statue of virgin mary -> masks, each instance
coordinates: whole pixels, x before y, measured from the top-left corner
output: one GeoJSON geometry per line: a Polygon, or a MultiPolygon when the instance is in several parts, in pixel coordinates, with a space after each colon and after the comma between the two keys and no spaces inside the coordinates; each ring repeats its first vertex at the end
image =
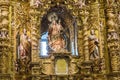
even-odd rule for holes
{"type": "Polygon", "coordinates": [[[48,20],[51,22],[49,26],[48,33],[48,42],[49,46],[52,50],[56,52],[57,50],[57,52],[60,51],[64,51],[65,49],[65,40],[62,35],[63,28],[61,24],[61,20],[59,20],[57,15],[55,14],[57,13],[53,13],[48,16],[48,20]]]}

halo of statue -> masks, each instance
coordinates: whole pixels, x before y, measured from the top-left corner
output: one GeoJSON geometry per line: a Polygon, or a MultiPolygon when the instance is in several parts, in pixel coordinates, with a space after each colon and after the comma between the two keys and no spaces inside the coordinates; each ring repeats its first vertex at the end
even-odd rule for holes
{"type": "Polygon", "coordinates": [[[55,12],[51,12],[53,13],[48,14],[48,21],[53,22],[51,21],[56,20],[57,22],[58,18],[58,17],[56,13],[55,12]]]}

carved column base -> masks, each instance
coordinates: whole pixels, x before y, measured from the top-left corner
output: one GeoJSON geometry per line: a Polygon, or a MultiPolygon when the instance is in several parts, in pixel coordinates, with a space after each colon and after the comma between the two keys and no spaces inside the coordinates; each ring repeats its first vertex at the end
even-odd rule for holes
{"type": "Polygon", "coordinates": [[[1,74],[0,72],[0,80],[13,80],[11,75],[9,74],[1,74]]]}
{"type": "Polygon", "coordinates": [[[35,62],[37,63],[33,62],[35,63],[31,63],[32,69],[32,74],[34,75],[42,73],[40,72],[41,66],[40,67],[39,63],[35,62]]]}
{"type": "Polygon", "coordinates": [[[52,75],[52,80],[56,80],[56,75],[52,75]]]}
{"type": "Polygon", "coordinates": [[[108,79],[109,80],[120,80],[120,72],[113,72],[115,73],[111,73],[107,75],[108,79]]]}
{"type": "Polygon", "coordinates": [[[32,73],[31,76],[32,74],[31,78],[32,76],[32,80],[42,80],[40,76],[41,73],[42,75],[41,70],[41,64],[40,66],[39,62],[33,62],[31,63],[32,69],[31,67],[32,71],[31,69],[32,73]]]}
{"type": "Polygon", "coordinates": [[[92,74],[91,73],[91,67],[93,63],[91,62],[93,61],[86,61],[81,64],[82,66],[83,74],[88,75],[92,74]]]}
{"type": "MultiPolygon", "coordinates": [[[[22,75],[17,75],[15,76],[15,80],[31,80],[31,75],[20,74],[22,75]]],[[[12,78],[12,80],[13,80],[13,79],[12,78]]]]}
{"type": "Polygon", "coordinates": [[[102,74],[94,74],[92,75],[93,79],[94,80],[107,80],[107,79],[106,75],[102,74]]]}
{"type": "Polygon", "coordinates": [[[83,80],[92,80],[91,73],[91,67],[93,63],[91,62],[93,61],[86,61],[81,64],[82,68],[81,67],[82,72],[80,73],[84,76],[83,80]]]}

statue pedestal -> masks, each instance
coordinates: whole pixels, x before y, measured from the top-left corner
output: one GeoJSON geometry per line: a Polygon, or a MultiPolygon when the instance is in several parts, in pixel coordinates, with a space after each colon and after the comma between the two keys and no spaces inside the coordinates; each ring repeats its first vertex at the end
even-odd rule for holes
{"type": "Polygon", "coordinates": [[[6,74],[8,73],[4,74],[1,74],[0,72],[0,80],[2,79],[3,80],[12,80],[12,78],[11,74],[6,74]]]}
{"type": "Polygon", "coordinates": [[[93,63],[92,61],[85,61],[81,64],[82,68],[82,72],[81,73],[83,74],[84,78],[84,80],[91,80],[92,79],[91,76],[91,67],[93,63]]]}
{"type": "Polygon", "coordinates": [[[68,75],[69,73],[69,66],[71,54],[70,52],[53,52],[55,53],[51,53],[51,58],[54,68],[53,68],[55,76],[56,75],[68,75]],[[62,67],[61,68],[61,66],[62,66],[62,67]]]}
{"type": "Polygon", "coordinates": [[[52,80],[61,79],[59,80],[63,79],[67,80],[68,79],[73,80],[74,77],[76,79],[77,76],[73,75],[76,74],[80,71],[76,68],[78,68],[77,66],[77,62],[76,62],[78,58],[73,57],[71,52],[67,52],[65,51],[63,52],[51,52],[49,53],[49,57],[45,57],[41,58],[41,74],[40,72],[38,77],[42,77],[44,79],[52,80]],[[67,77],[70,76],[72,77],[67,77]]]}
{"type": "Polygon", "coordinates": [[[56,57],[64,57],[62,58],[66,57],[70,57],[71,55],[71,53],[69,52],[53,52],[51,53],[50,54],[51,58],[56,57]]]}

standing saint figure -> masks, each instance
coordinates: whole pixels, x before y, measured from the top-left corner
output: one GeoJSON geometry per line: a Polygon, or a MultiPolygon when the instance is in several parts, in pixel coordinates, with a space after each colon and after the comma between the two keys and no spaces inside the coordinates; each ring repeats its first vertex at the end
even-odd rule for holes
{"type": "Polygon", "coordinates": [[[56,14],[54,14],[56,13],[52,14],[50,18],[51,24],[49,25],[48,34],[48,43],[50,47],[53,51],[63,51],[65,46],[65,41],[62,35],[63,28],[61,24],[61,23],[60,19],[57,23],[57,18],[58,18],[56,14]]]}
{"type": "Polygon", "coordinates": [[[89,47],[90,59],[98,59],[99,57],[99,50],[98,45],[99,43],[97,37],[96,39],[95,31],[93,30],[90,31],[90,36],[88,38],[89,45],[87,46],[89,47]]]}
{"type": "Polygon", "coordinates": [[[27,35],[27,32],[25,28],[23,31],[23,33],[20,37],[20,50],[19,48],[20,52],[19,50],[20,55],[20,59],[25,59],[30,60],[31,48],[31,44],[30,39],[27,35]]]}
{"type": "Polygon", "coordinates": [[[20,36],[20,32],[18,32],[16,37],[17,39],[17,45],[16,43],[17,49],[17,59],[15,63],[16,69],[16,71],[26,73],[24,72],[28,73],[29,69],[30,71],[29,64],[31,60],[31,44],[30,39],[27,35],[27,33],[26,29],[23,29],[23,32],[20,36]]]}

